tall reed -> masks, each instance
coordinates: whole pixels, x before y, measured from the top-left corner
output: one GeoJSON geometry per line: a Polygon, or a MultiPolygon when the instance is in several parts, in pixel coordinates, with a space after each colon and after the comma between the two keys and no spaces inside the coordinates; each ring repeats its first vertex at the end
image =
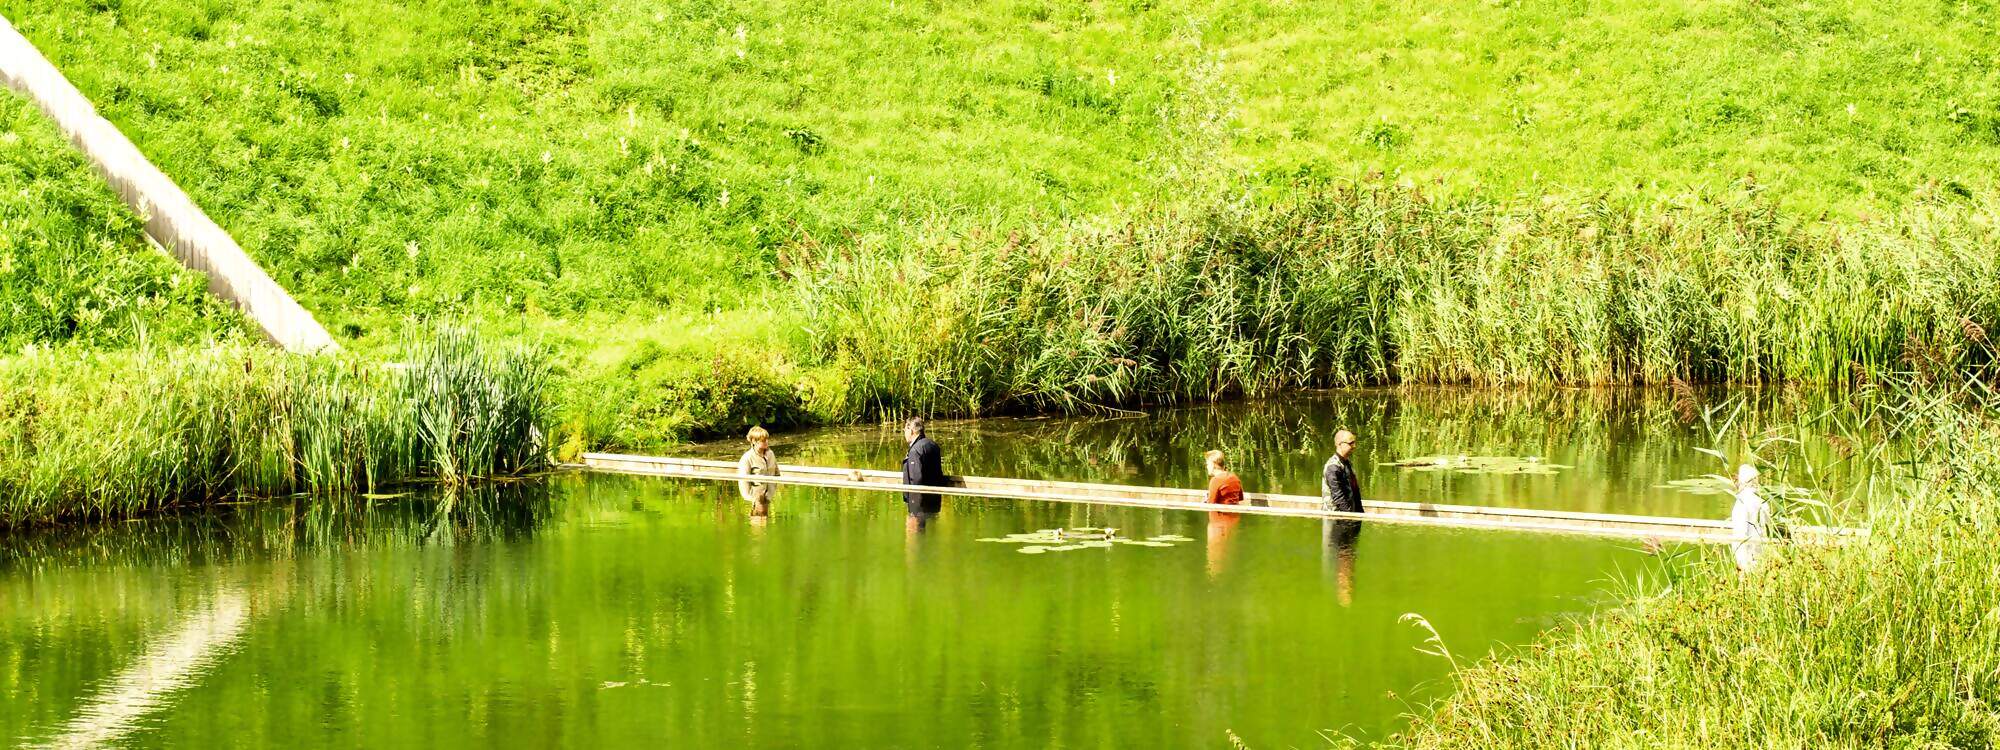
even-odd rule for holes
{"type": "Polygon", "coordinates": [[[909,247],[874,240],[802,254],[795,274],[811,334],[811,358],[853,373],[846,411],[975,414],[1003,410],[1075,409],[1272,392],[1286,388],[1396,382],[1499,384],[1838,381],[1926,362],[1941,370],[1984,361],[1978,346],[2000,317],[2000,207],[1921,206],[1890,220],[1841,227],[1792,219],[1748,193],[1650,209],[1593,201],[1548,201],[1524,208],[1474,200],[1434,200],[1419,190],[1366,181],[1356,185],[1301,181],[1273,200],[1232,197],[1014,232],[937,230],[909,247]]]}
{"type": "Polygon", "coordinates": [[[541,468],[547,459],[543,438],[549,423],[549,372],[541,355],[523,348],[495,349],[465,329],[446,328],[407,347],[406,363],[391,367],[352,357],[295,357],[248,346],[113,354],[57,350],[0,362],[0,525],[83,517],[117,517],[250,495],[366,492],[404,481],[427,479],[453,484],[541,468]]]}
{"type": "Polygon", "coordinates": [[[1413,728],[1383,745],[1420,748],[1743,747],[1989,747],[2000,742],[2000,575],[2000,547],[1992,542],[2000,524],[2000,394],[1975,379],[1958,390],[1924,386],[1880,406],[1888,426],[1915,439],[1916,461],[1895,463],[1898,480],[1875,488],[1884,495],[1866,521],[1873,534],[1865,541],[1834,547],[1782,546],[1757,571],[1738,575],[1721,554],[1705,555],[1689,571],[1634,583],[1624,606],[1458,672],[1455,693],[1416,717],[1413,728]]]}

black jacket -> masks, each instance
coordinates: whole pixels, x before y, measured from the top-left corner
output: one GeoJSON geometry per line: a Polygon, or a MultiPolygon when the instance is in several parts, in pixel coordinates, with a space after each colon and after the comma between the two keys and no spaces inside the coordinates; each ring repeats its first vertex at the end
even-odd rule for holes
{"type": "MultiPolygon", "coordinates": [[[[925,435],[910,444],[908,452],[903,462],[902,479],[904,484],[926,486],[945,486],[945,477],[941,464],[941,453],[939,445],[925,435]]],[[[936,494],[906,492],[904,498],[910,513],[938,513],[941,509],[942,497],[936,494]]]]}
{"type": "Polygon", "coordinates": [[[1327,461],[1323,471],[1322,494],[1322,506],[1327,509],[1349,512],[1359,512],[1363,510],[1360,490],[1357,477],[1350,462],[1336,455],[1327,461]]]}

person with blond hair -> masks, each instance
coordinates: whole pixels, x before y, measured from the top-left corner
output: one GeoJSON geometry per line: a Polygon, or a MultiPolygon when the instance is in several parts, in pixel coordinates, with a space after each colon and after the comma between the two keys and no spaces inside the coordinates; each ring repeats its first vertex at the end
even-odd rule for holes
{"type": "MultiPolygon", "coordinates": [[[[770,433],[762,426],[753,426],[747,433],[746,438],[750,445],[739,461],[738,474],[744,476],[778,476],[780,472],[778,463],[770,446],[770,433]]],[[[772,484],[744,481],[739,483],[739,491],[744,500],[751,504],[751,516],[756,517],[768,517],[773,490],[772,484]]]]}
{"type": "Polygon", "coordinates": [[[1210,503],[1235,505],[1242,502],[1244,495],[1241,480],[1225,467],[1225,454],[1219,450],[1210,450],[1203,455],[1209,480],[1206,501],[1210,503]]]}
{"type": "Polygon", "coordinates": [[[1753,465],[1744,464],[1739,467],[1734,488],[1735,502],[1731,512],[1732,550],[1739,571],[1748,572],[1756,567],[1763,555],[1763,546],[1772,526],[1771,508],[1760,492],[1759,472],[1753,465]]]}

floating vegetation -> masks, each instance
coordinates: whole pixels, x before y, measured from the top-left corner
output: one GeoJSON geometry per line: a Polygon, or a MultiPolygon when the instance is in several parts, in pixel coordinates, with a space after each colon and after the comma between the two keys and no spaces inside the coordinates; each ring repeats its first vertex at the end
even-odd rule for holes
{"type": "Polygon", "coordinates": [[[1409,458],[1380,465],[1419,471],[1432,471],[1475,474],[1553,475],[1563,469],[1574,468],[1569,465],[1551,463],[1538,456],[1518,457],[1494,456],[1440,455],[1409,458]]]}
{"type": "MultiPolygon", "coordinates": [[[[1691,494],[1728,496],[1735,495],[1735,486],[1732,480],[1724,476],[1711,474],[1692,478],[1673,480],[1654,486],[1660,489],[1671,489],[1691,494]]],[[[1761,488],[1768,495],[1790,496],[1795,492],[1804,491],[1791,485],[1767,481],[1762,483],[1761,488]]]]}
{"type": "Polygon", "coordinates": [[[1047,529],[996,537],[978,538],[980,542],[1023,544],[1017,551],[1024,554],[1038,554],[1089,549],[1108,549],[1118,545],[1153,547],[1170,547],[1180,542],[1194,541],[1189,537],[1172,534],[1155,536],[1144,540],[1119,537],[1116,528],[1076,527],[1047,529]]]}

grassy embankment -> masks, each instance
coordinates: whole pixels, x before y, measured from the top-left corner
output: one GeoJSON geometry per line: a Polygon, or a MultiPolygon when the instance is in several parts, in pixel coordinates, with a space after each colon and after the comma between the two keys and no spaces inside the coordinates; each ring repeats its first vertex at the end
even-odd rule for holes
{"type": "Polygon", "coordinates": [[[918,5],[515,3],[484,7],[319,3],[168,6],[37,0],[13,17],[132,136],[354,349],[393,339],[412,316],[467,315],[507,334],[543,337],[560,353],[568,387],[565,443],[639,447],[762,421],[830,420],[910,410],[958,413],[1083,406],[1387,379],[1510,382],[1845,377],[1850,359],[1872,367],[1969,323],[1992,328],[1993,178],[1975,165],[2000,159],[2000,103],[1986,13],[1933,3],[1664,7],[1625,2],[1589,14],[1492,4],[1445,5],[1413,19],[1403,7],[1007,4],[967,9],[918,5]]]}
{"type": "Polygon", "coordinates": [[[210,339],[236,340],[248,330],[232,307],[207,294],[205,279],[147,246],[138,221],[33,105],[11,93],[0,94],[0,266],[0,354],[17,354],[26,347],[70,344],[104,348],[129,347],[145,339],[163,343],[192,343],[210,339]]]}
{"type": "Polygon", "coordinates": [[[451,330],[418,335],[393,351],[404,369],[384,370],[379,356],[289,357],[262,347],[236,311],[206,293],[204,280],[146,245],[137,220],[28,102],[0,94],[0,116],[10,127],[0,140],[0,229],[0,348],[10,355],[0,359],[0,526],[71,519],[122,517],[255,495],[367,491],[420,479],[452,484],[543,467],[552,393],[543,353],[481,343],[478,336],[451,330]]]}

